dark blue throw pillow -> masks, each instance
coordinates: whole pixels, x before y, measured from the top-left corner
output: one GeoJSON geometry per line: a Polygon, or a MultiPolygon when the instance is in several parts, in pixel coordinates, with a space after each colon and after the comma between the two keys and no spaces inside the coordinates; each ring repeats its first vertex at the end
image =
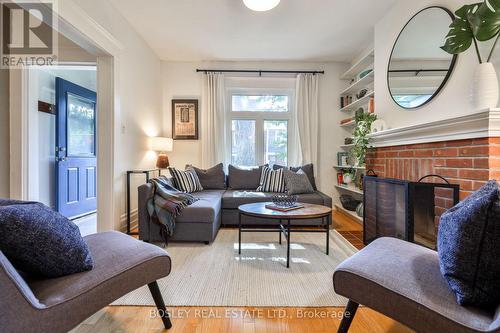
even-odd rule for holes
{"type": "Polygon", "coordinates": [[[26,273],[38,276],[53,278],[93,269],[93,261],[87,245],[81,236],[78,227],[65,217],[40,203],[0,199],[0,249],[16,268],[26,273]]]}
{"type": "Polygon", "coordinates": [[[462,305],[470,305],[485,308],[491,308],[500,304],[500,187],[497,181],[489,181],[488,183],[442,215],[439,226],[438,239],[438,253],[441,272],[456,296],[457,302],[462,305]]]}

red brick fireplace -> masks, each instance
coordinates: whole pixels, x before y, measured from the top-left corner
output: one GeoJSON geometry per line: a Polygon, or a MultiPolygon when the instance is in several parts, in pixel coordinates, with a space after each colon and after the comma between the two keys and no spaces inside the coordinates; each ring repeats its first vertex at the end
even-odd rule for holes
{"type": "MultiPolygon", "coordinates": [[[[500,179],[500,109],[490,109],[463,116],[427,123],[391,129],[372,134],[372,143],[374,147],[367,152],[366,163],[366,170],[373,169],[379,177],[415,182],[428,175],[439,175],[445,178],[452,184],[458,184],[460,188],[459,199],[462,200],[483,185],[490,179],[500,179]]],[[[423,201],[428,196],[432,198],[433,204],[426,203],[426,210],[419,211],[419,226],[417,231],[416,221],[413,230],[415,239],[423,237],[427,246],[432,247],[434,243],[440,216],[454,204],[453,189],[434,186],[433,192],[417,197],[423,201]]],[[[443,183],[439,178],[427,178],[424,182],[437,183],[443,183]]],[[[376,201],[384,191],[380,190],[372,195],[376,201]]],[[[401,205],[393,204],[395,212],[399,212],[401,205]]]]}
{"type": "Polygon", "coordinates": [[[480,138],[406,145],[375,148],[368,152],[366,162],[367,170],[372,169],[381,177],[400,179],[404,180],[417,181],[422,177],[429,174],[438,174],[448,179],[451,183],[460,185],[460,200],[464,199],[469,194],[483,185],[488,179],[500,179],[500,137],[490,137],[488,138],[480,138]]]}

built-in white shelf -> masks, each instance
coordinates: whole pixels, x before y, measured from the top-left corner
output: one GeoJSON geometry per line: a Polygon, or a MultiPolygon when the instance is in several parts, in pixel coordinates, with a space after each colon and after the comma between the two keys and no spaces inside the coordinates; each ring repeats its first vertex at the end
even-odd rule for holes
{"type": "Polygon", "coordinates": [[[364,77],[359,80],[355,82],[343,91],[341,92],[341,96],[356,94],[357,93],[364,88],[366,88],[369,90],[373,90],[374,75],[374,71],[372,71],[364,77]]]}
{"type": "Polygon", "coordinates": [[[347,145],[341,145],[340,148],[347,150],[353,148],[354,146],[354,144],[349,144],[347,145]]]}
{"type": "Polygon", "coordinates": [[[343,74],[341,75],[341,79],[345,80],[349,80],[356,77],[358,74],[364,70],[369,69],[369,67],[373,66],[374,60],[374,50],[370,50],[368,53],[363,56],[355,63],[343,74]]]}
{"type": "Polygon", "coordinates": [[[363,191],[361,190],[360,190],[353,185],[335,185],[336,188],[342,190],[353,193],[360,195],[363,195],[363,191]]]}
{"type": "Polygon", "coordinates": [[[350,211],[344,208],[339,204],[335,204],[336,209],[350,216],[358,222],[361,223],[363,223],[363,218],[359,216],[358,216],[356,212],[350,211]]]}
{"type": "Polygon", "coordinates": [[[342,112],[349,112],[355,110],[359,109],[358,108],[363,106],[369,103],[370,99],[370,98],[374,96],[374,91],[367,93],[363,98],[359,99],[344,107],[339,110],[342,112]]]}
{"type": "Polygon", "coordinates": [[[356,122],[354,121],[356,120],[351,120],[351,121],[341,124],[340,123],[340,127],[349,128],[351,128],[355,127],[356,122]]]}
{"type": "Polygon", "coordinates": [[[362,166],[344,166],[334,165],[333,168],[338,169],[349,169],[362,170],[366,170],[366,167],[362,166]]]}
{"type": "MultiPolygon", "coordinates": [[[[352,102],[352,103],[341,108],[340,111],[348,113],[370,104],[370,99],[374,97],[374,79],[375,75],[374,68],[374,50],[372,49],[363,54],[346,72],[342,74],[340,78],[344,80],[350,80],[351,84],[340,93],[340,97],[346,99],[351,99],[345,96],[351,96],[355,97],[361,90],[366,89],[367,93],[361,98],[352,102]],[[359,78],[362,73],[371,69],[371,71],[361,78],[359,78]]],[[[345,186],[335,185],[335,188],[342,194],[348,193],[356,197],[363,197],[363,191],[357,188],[353,183],[345,186]]],[[[366,167],[343,166],[335,165],[334,168],[340,172],[344,172],[347,168],[354,170],[355,176],[359,177],[366,171],[366,167]]],[[[362,223],[363,219],[354,212],[349,211],[345,209],[340,205],[336,204],[337,209],[352,217],[356,221],[362,223]]],[[[355,119],[346,123],[338,124],[347,132],[352,133],[356,126],[355,119]]],[[[355,144],[346,144],[339,147],[343,150],[347,151],[351,150],[355,144]]],[[[366,108],[364,112],[370,112],[366,108]]]]}

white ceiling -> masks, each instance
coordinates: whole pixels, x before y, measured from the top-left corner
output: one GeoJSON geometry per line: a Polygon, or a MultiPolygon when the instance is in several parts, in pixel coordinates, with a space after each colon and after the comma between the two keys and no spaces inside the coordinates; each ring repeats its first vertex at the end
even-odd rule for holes
{"type": "Polygon", "coordinates": [[[268,12],[254,12],[246,8],[241,0],[110,0],[114,5],[163,60],[184,61],[217,60],[326,61],[351,61],[353,56],[373,42],[374,25],[397,0],[284,0],[274,9],[268,12]]]}

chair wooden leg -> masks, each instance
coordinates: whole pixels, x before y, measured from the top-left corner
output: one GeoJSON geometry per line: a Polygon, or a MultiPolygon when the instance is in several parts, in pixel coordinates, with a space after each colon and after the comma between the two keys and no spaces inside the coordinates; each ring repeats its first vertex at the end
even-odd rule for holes
{"type": "Polygon", "coordinates": [[[343,315],[343,319],[342,320],[339,328],[337,332],[340,333],[347,333],[358,308],[359,304],[351,300],[349,300],[343,315]]]}
{"type": "Polygon", "coordinates": [[[149,284],[148,285],[148,286],[153,298],[163,322],[165,329],[169,329],[173,326],[170,320],[170,315],[167,311],[161,294],[158,285],[156,281],[153,282],[149,284]]]}

